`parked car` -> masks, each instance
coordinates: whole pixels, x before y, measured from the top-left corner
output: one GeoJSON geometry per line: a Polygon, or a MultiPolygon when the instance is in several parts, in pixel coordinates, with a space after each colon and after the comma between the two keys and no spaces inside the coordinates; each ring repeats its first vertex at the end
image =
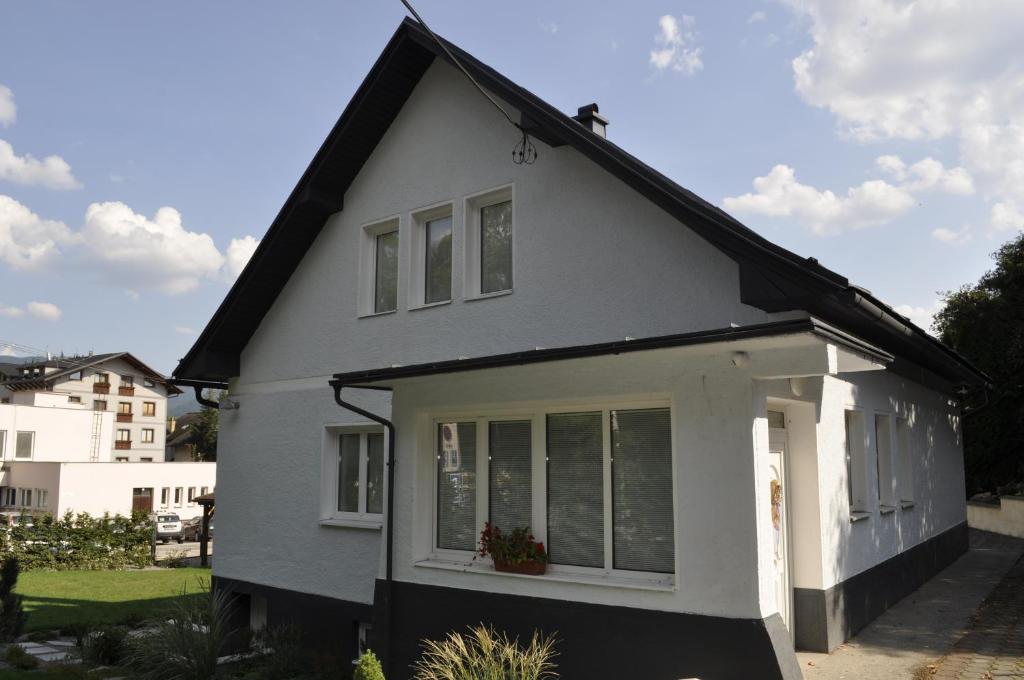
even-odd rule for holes
{"type": "Polygon", "coordinates": [[[172,538],[180,544],[184,541],[183,532],[183,525],[179,516],[175,514],[159,514],[155,516],[156,530],[156,539],[164,543],[169,543],[172,538]]]}
{"type": "MultiPolygon", "coordinates": [[[[202,536],[202,517],[196,517],[185,522],[183,528],[183,534],[184,540],[191,541],[200,541],[202,536]]],[[[212,540],[214,531],[214,521],[211,519],[209,527],[209,539],[212,540]]]]}

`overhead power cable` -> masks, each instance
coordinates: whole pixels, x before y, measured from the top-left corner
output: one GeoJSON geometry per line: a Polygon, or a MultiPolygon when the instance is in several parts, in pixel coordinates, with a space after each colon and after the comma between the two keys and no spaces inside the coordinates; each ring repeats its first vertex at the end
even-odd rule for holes
{"type": "Polygon", "coordinates": [[[408,0],[401,0],[402,3],[435,42],[445,53],[451,61],[483,96],[505,117],[510,124],[520,131],[522,137],[513,150],[512,154],[514,164],[532,164],[536,161],[538,154],[535,146],[523,126],[515,121],[503,106],[483,88],[456,57],[445,43],[433,32],[408,0]]]}

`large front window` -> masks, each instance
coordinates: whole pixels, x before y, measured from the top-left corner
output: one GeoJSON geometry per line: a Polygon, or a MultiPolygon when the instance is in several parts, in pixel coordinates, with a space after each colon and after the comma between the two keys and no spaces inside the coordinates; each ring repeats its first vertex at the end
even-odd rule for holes
{"type": "Polygon", "coordinates": [[[505,530],[528,526],[538,539],[545,541],[553,567],[622,572],[674,573],[675,566],[671,419],[668,407],[646,405],[634,408],[602,408],[537,412],[524,415],[442,419],[436,422],[436,505],[434,547],[440,551],[474,551],[484,521],[505,530]]]}

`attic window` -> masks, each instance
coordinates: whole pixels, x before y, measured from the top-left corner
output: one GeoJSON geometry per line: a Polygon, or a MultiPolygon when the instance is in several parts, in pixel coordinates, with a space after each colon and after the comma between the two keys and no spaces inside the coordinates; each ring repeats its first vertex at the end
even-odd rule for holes
{"type": "Polygon", "coordinates": [[[470,299],[505,294],[513,291],[514,249],[514,211],[513,186],[507,186],[466,198],[465,214],[466,218],[466,297],[470,299]]]}
{"type": "Polygon", "coordinates": [[[399,279],[398,257],[399,243],[399,218],[394,218],[364,226],[362,230],[362,242],[360,250],[360,289],[359,316],[367,316],[391,313],[397,311],[397,303],[399,279]]]}

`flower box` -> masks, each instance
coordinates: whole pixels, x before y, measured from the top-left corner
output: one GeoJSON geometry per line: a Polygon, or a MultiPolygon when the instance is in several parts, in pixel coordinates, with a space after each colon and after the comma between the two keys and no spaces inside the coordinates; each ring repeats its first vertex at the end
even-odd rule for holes
{"type": "Polygon", "coordinates": [[[546,573],[546,562],[538,561],[533,560],[515,563],[494,560],[495,571],[535,576],[539,576],[546,573]]]}

